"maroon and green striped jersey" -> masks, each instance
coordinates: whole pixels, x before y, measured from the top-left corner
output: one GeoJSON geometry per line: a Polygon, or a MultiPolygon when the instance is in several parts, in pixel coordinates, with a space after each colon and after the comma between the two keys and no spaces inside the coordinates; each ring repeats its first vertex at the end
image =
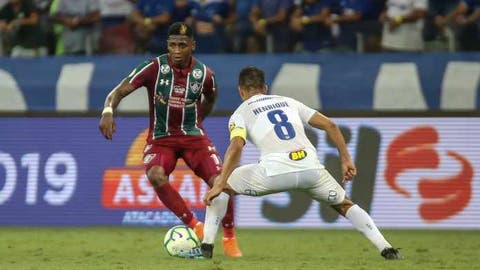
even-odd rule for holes
{"type": "Polygon", "coordinates": [[[139,65],[127,76],[126,80],[136,88],[145,86],[148,92],[149,104],[150,123],[149,136],[147,140],[149,143],[158,138],[169,136],[198,135],[205,135],[202,124],[201,98],[202,94],[210,94],[216,91],[216,84],[213,72],[204,64],[192,56],[191,63],[189,67],[182,69],[174,67],[168,55],[164,54],[139,65]]]}

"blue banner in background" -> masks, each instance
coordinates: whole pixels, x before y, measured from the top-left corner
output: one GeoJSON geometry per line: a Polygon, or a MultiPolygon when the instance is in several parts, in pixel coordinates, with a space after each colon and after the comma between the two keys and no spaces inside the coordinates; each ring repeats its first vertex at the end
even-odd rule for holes
{"type": "MultiPolygon", "coordinates": [[[[241,102],[237,92],[238,73],[243,66],[255,65],[265,70],[267,83],[270,88],[271,93],[291,96],[317,109],[336,110],[404,110],[408,111],[443,110],[477,110],[480,104],[479,86],[480,74],[480,53],[431,53],[427,54],[328,54],[302,55],[200,55],[196,56],[215,71],[219,87],[219,97],[215,110],[220,111],[232,111],[241,102]]],[[[152,57],[148,56],[97,56],[33,59],[0,59],[0,87],[2,94],[0,101],[0,111],[78,111],[101,110],[106,96],[135,66],[152,57]]],[[[146,95],[144,90],[139,90],[140,94],[130,96],[122,102],[120,110],[129,111],[147,111],[146,95]]]]}
{"type": "MultiPolygon", "coordinates": [[[[61,225],[74,226],[97,225],[151,225],[168,226],[179,223],[179,219],[160,203],[144,175],[144,170],[141,163],[145,136],[141,135],[148,123],[148,118],[124,118],[118,117],[117,122],[117,131],[112,142],[105,140],[98,130],[98,118],[0,118],[1,129],[0,134],[0,225],[61,225]],[[133,164],[126,160],[136,155],[140,157],[140,164],[133,164]]],[[[171,183],[186,200],[198,218],[204,218],[204,206],[201,199],[207,186],[180,161],[171,177],[171,183]]],[[[228,140],[227,117],[218,117],[205,120],[204,124],[220,152],[224,153],[228,140]]]]}

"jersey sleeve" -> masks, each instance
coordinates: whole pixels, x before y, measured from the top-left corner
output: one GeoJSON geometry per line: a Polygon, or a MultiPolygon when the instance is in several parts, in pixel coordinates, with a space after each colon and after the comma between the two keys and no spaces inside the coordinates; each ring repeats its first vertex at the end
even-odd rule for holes
{"type": "Polygon", "coordinates": [[[241,114],[236,111],[231,117],[229,121],[229,125],[230,139],[231,140],[236,137],[240,137],[245,141],[246,141],[247,135],[245,122],[241,114]]]}
{"type": "Polygon", "coordinates": [[[290,98],[288,102],[292,104],[296,107],[300,117],[304,124],[308,124],[311,118],[317,111],[296,100],[290,98]]]}
{"type": "Polygon", "coordinates": [[[134,69],[132,71],[125,79],[126,80],[136,88],[138,88],[147,84],[156,76],[155,67],[155,62],[153,61],[145,61],[139,65],[134,69]]]}
{"type": "Polygon", "coordinates": [[[213,94],[217,91],[217,86],[216,82],[215,75],[211,69],[209,68],[206,69],[206,74],[205,81],[204,81],[202,93],[206,95],[213,94]]]}

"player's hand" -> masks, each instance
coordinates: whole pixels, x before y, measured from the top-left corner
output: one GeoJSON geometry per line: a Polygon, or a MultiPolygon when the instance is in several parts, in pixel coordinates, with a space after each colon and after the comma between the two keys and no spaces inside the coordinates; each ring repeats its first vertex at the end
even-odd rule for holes
{"type": "Polygon", "coordinates": [[[302,24],[301,17],[293,17],[290,21],[290,26],[292,30],[296,32],[300,32],[303,31],[303,26],[302,24]]]}
{"type": "Polygon", "coordinates": [[[396,20],[393,18],[389,18],[389,28],[390,32],[392,32],[396,30],[400,25],[401,23],[396,20]]]}
{"type": "Polygon", "coordinates": [[[342,174],[343,176],[342,183],[346,183],[345,182],[350,180],[356,175],[357,171],[356,167],[355,166],[351,160],[347,160],[342,162],[342,174]]]}
{"type": "Polygon", "coordinates": [[[323,22],[324,27],[330,29],[334,23],[332,18],[327,17],[323,22]]]}
{"type": "Polygon", "coordinates": [[[446,19],[444,18],[446,17],[440,16],[436,16],[434,20],[435,25],[436,25],[441,28],[443,28],[447,23],[446,19]]]}
{"type": "Polygon", "coordinates": [[[114,133],[116,129],[116,125],[114,120],[113,118],[113,114],[111,113],[104,113],[101,118],[99,126],[100,131],[106,139],[111,140],[113,139],[113,133],[114,133]]]}
{"type": "Polygon", "coordinates": [[[13,32],[15,28],[19,26],[18,20],[15,20],[11,21],[8,25],[7,23],[6,30],[8,32],[13,32]]]}
{"type": "Polygon", "coordinates": [[[462,26],[467,24],[467,20],[465,16],[461,15],[460,15],[455,18],[455,22],[457,25],[461,25],[462,26]]]}
{"type": "Polygon", "coordinates": [[[223,190],[223,189],[224,188],[219,185],[214,185],[210,190],[206,192],[203,199],[204,203],[208,206],[210,206],[213,199],[217,197],[223,190]]]}
{"type": "Polygon", "coordinates": [[[65,23],[65,25],[69,28],[73,30],[77,28],[79,25],[79,19],[78,17],[74,17],[72,18],[68,18],[65,23]]]}
{"type": "Polygon", "coordinates": [[[265,25],[260,23],[260,22],[257,21],[254,25],[254,27],[253,27],[255,32],[260,35],[265,35],[267,34],[267,30],[265,25]]]}

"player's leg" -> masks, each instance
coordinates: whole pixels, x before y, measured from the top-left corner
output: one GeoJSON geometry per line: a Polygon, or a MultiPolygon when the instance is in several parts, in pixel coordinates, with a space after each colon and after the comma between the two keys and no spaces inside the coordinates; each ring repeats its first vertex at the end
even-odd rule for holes
{"type": "Polygon", "coordinates": [[[144,156],[144,165],[146,169],[147,178],[153,187],[158,197],[167,208],[171,211],[185,224],[192,228],[199,222],[187,206],[185,202],[178,192],[170,185],[168,177],[173,170],[176,164],[177,156],[176,152],[171,148],[158,146],[154,146],[146,152],[144,156]]]}
{"type": "MultiPolygon", "coordinates": [[[[387,241],[378,229],[374,222],[366,211],[365,211],[359,206],[355,204],[345,196],[345,191],[325,168],[321,170],[318,170],[318,178],[308,191],[312,196],[312,197],[318,201],[323,201],[327,203],[339,213],[351,221],[352,225],[359,231],[377,247],[383,256],[387,258],[384,254],[386,252],[390,253],[393,252],[397,255],[397,260],[399,257],[398,250],[393,248],[391,244],[387,241]]],[[[390,257],[387,259],[395,259],[390,257]]]]}
{"type": "MultiPolygon", "coordinates": [[[[199,141],[199,149],[186,150],[183,154],[183,157],[188,166],[193,170],[196,175],[205,180],[208,185],[212,186],[221,169],[221,160],[212,143],[206,140],[199,141]]],[[[234,216],[234,210],[233,197],[231,197],[228,202],[228,206],[225,214],[222,220],[223,234],[223,239],[222,241],[224,246],[225,254],[230,257],[241,257],[242,253],[239,248],[235,235],[234,216]]]]}
{"type": "MultiPolygon", "coordinates": [[[[213,247],[220,223],[220,222],[226,214],[229,200],[233,197],[234,193],[228,186],[227,189],[212,200],[211,204],[206,209],[204,231],[204,238],[202,242],[202,255],[207,258],[211,258],[213,255],[213,247]]],[[[228,257],[227,250],[225,250],[227,255],[228,257]]],[[[241,252],[239,251],[241,257],[241,252]]]]}
{"type": "Polygon", "coordinates": [[[340,203],[335,205],[331,205],[336,211],[345,217],[350,220],[354,227],[359,231],[377,247],[381,254],[385,259],[400,259],[400,255],[397,249],[393,248],[391,244],[386,240],[375,224],[373,220],[368,213],[359,206],[347,198],[346,198],[340,203]]]}
{"type": "Polygon", "coordinates": [[[206,212],[204,235],[204,239],[202,243],[202,250],[205,257],[211,257],[214,243],[219,224],[219,220],[221,220],[227,211],[227,205],[228,197],[233,197],[234,194],[241,194],[253,196],[259,196],[266,193],[266,190],[262,184],[267,177],[265,174],[263,169],[257,164],[252,164],[239,167],[234,170],[229,178],[227,188],[219,196],[212,200],[211,205],[207,207],[206,212]]]}

